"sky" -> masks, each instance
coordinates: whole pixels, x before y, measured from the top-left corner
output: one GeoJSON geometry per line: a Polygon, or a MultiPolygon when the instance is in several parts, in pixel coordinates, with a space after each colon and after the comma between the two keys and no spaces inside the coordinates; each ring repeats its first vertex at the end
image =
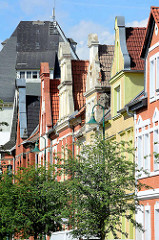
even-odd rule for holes
{"type": "Polygon", "coordinates": [[[55,10],[56,20],[59,24],[67,37],[72,38],[77,42],[77,53],[80,59],[89,59],[89,51],[87,45],[88,33],[97,33],[100,44],[114,44],[114,22],[116,16],[124,16],[125,20],[126,26],[138,27],[146,27],[150,11],[150,6],[159,6],[159,0],[87,0],[0,0],[0,42],[2,42],[6,39],[10,37],[13,32],[20,21],[45,20],[51,20],[53,6],[55,6],[55,10]]]}

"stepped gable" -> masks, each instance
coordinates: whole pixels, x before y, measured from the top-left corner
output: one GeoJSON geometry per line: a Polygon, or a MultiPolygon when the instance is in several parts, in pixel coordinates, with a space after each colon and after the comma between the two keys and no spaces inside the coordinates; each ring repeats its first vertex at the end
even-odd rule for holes
{"type": "Polygon", "coordinates": [[[131,69],[134,70],[144,70],[144,60],[140,58],[140,54],[142,47],[146,32],[146,28],[142,28],[134,27],[136,28],[128,27],[130,28],[126,28],[126,39],[127,47],[131,60],[131,69]]]}
{"type": "Polygon", "coordinates": [[[76,60],[72,60],[72,67],[73,85],[73,94],[75,107],[76,108],[74,109],[79,111],[85,104],[85,99],[84,94],[86,90],[86,82],[88,71],[89,61],[76,60]]]}
{"type": "Polygon", "coordinates": [[[52,117],[53,127],[56,124],[59,118],[59,94],[58,85],[60,84],[60,80],[58,79],[52,79],[54,80],[50,80],[50,89],[51,101],[52,117]]]}
{"type": "Polygon", "coordinates": [[[109,86],[109,80],[111,76],[111,70],[112,64],[114,53],[114,45],[99,45],[99,50],[98,52],[100,64],[101,72],[101,84],[104,86],[109,86]]]}

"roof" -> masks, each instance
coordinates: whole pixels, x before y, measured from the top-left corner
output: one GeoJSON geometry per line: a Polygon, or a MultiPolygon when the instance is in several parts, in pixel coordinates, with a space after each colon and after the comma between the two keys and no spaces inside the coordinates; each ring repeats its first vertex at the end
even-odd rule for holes
{"type": "Polygon", "coordinates": [[[101,80],[102,85],[107,86],[109,86],[109,80],[111,76],[111,69],[113,60],[114,52],[114,45],[99,45],[99,53],[98,51],[100,64],[101,72],[101,80]]]}
{"type": "Polygon", "coordinates": [[[50,80],[50,89],[51,101],[52,117],[53,127],[56,124],[59,117],[59,94],[58,85],[60,84],[60,80],[58,79],[52,79],[54,80],[50,80]]]}
{"type": "Polygon", "coordinates": [[[28,136],[30,136],[39,123],[39,119],[40,103],[40,97],[34,96],[28,96],[27,94],[26,99],[26,104],[27,120],[27,124],[28,136]]]}
{"type": "Polygon", "coordinates": [[[73,94],[75,109],[79,111],[85,104],[85,99],[84,94],[86,90],[86,82],[88,71],[89,61],[76,60],[72,60],[72,66],[73,84],[73,94]]]}
{"type": "Polygon", "coordinates": [[[48,62],[51,69],[52,68],[54,67],[55,56],[55,52],[57,52],[59,43],[64,41],[62,37],[55,27],[53,26],[53,22],[47,21],[42,22],[40,21],[21,21],[18,26],[17,29],[17,56],[16,69],[39,69],[40,67],[40,62],[48,62]]]}
{"type": "Polygon", "coordinates": [[[140,28],[136,27],[134,28],[128,27],[130,28],[126,28],[126,39],[127,49],[129,53],[131,60],[131,69],[134,70],[144,70],[144,60],[140,58],[140,54],[142,47],[145,36],[146,30],[146,28],[140,28]]]}
{"type": "Polygon", "coordinates": [[[13,102],[14,98],[15,85],[16,69],[15,71],[16,57],[16,45],[17,41],[16,30],[12,35],[7,41],[5,45],[0,52],[0,98],[5,102],[13,102]]]}
{"type": "MultiPolygon", "coordinates": [[[[14,99],[15,87],[16,70],[35,69],[40,69],[40,62],[48,62],[51,69],[55,69],[56,66],[58,66],[57,59],[58,48],[59,42],[69,41],[64,34],[57,22],[47,21],[21,21],[14,32],[8,40],[0,52],[0,98],[5,102],[13,102],[14,99]]],[[[73,39],[70,44],[71,48],[71,52],[74,59],[78,59],[78,58],[73,47],[73,39]]],[[[59,76],[59,69],[58,74],[59,76]]]]}
{"type": "Polygon", "coordinates": [[[159,7],[152,6],[151,9],[148,21],[145,37],[143,44],[143,46],[141,50],[141,57],[144,58],[146,51],[146,50],[149,46],[152,35],[152,32],[154,28],[153,25],[154,27],[154,21],[157,25],[159,29],[159,7]]]}

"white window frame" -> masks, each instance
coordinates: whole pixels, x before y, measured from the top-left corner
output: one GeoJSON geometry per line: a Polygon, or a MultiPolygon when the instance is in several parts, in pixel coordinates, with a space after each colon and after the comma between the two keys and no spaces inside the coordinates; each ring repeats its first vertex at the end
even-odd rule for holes
{"type": "MultiPolygon", "coordinates": [[[[153,154],[154,152],[155,152],[159,154],[159,129],[157,126],[156,128],[154,128],[153,133],[153,154]],[[156,133],[157,131],[157,135],[156,136],[158,137],[154,138],[154,137],[156,133]],[[154,143],[158,142],[157,143],[157,144],[154,143]]],[[[157,163],[155,158],[154,153],[153,156],[153,160],[154,172],[157,171],[159,171],[159,162],[157,163]]]]}
{"type": "Polygon", "coordinates": [[[149,87],[150,99],[150,103],[156,101],[158,98],[159,100],[159,52],[157,53],[151,57],[150,56],[149,64],[150,68],[149,81],[149,87]],[[154,63],[154,71],[152,71],[152,67],[151,65],[153,61],[154,63]]]}
{"type": "MultiPolygon", "coordinates": [[[[136,220],[136,222],[140,224],[144,227],[144,207],[145,206],[141,205],[137,207],[137,212],[135,216],[136,220]]],[[[137,227],[136,230],[136,240],[144,240],[144,233],[143,231],[138,229],[137,227]]]]}
{"type": "Polygon", "coordinates": [[[144,208],[144,225],[145,231],[144,236],[144,240],[151,240],[151,209],[149,205],[146,205],[144,208]]]}
{"type": "Polygon", "coordinates": [[[138,135],[137,140],[137,159],[138,169],[144,168],[142,169],[144,170],[148,170],[146,171],[150,172],[150,134],[149,132],[145,132],[138,135]],[[146,137],[148,137],[148,142],[146,142],[146,137]],[[139,144],[140,142],[140,146],[139,144]]]}
{"type": "Polygon", "coordinates": [[[159,225],[159,202],[156,202],[155,206],[154,204],[154,226],[155,240],[158,240],[159,238],[159,229],[158,231],[159,225]]]}

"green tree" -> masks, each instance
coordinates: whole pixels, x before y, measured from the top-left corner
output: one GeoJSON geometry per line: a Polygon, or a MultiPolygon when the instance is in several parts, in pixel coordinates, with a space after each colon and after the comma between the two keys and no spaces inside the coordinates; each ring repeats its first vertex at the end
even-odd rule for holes
{"type": "Polygon", "coordinates": [[[3,177],[1,175],[0,184],[0,239],[5,239],[5,237],[11,237],[13,233],[14,233],[16,229],[13,223],[15,221],[13,221],[16,208],[15,207],[17,199],[18,193],[15,185],[13,185],[12,176],[10,176],[6,174],[4,174],[3,177]]]}
{"type": "Polygon", "coordinates": [[[20,169],[17,175],[13,177],[16,179],[14,185],[10,180],[10,189],[11,190],[7,191],[7,186],[4,181],[7,177],[8,180],[10,176],[5,176],[1,181],[1,198],[4,198],[0,207],[0,212],[3,212],[3,208],[5,208],[5,213],[10,211],[11,204],[13,208],[11,214],[13,214],[10,218],[9,225],[6,218],[0,219],[6,227],[5,233],[9,233],[8,232],[11,227],[11,233],[15,236],[17,235],[23,238],[27,238],[30,236],[34,236],[34,240],[47,234],[48,235],[52,232],[60,230],[62,226],[62,220],[61,211],[65,202],[65,190],[64,185],[56,181],[55,177],[56,176],[52,174],[52,170],[46,170],[42,167],[38,168],[31,167],[28,169],[20,169]],[[9,201],[5,203],[5,198],[9,201]]]}
{"type": "Polygon", "coordinates": [[[122,231],[121,222],[122,215],[136,227],[142,228],[143,227],[134,220],[134,214],[139,203],[137,199],[136,189],[140,189],[143,186],[135,181],[135,175],[134,150],[129,143],[123,141],[121,142],[106,140],[102,140],[97,136],[91,145],[77,146],[81,148],[80,154],[75,157],[70,156],[65,162],[63,169],[70,177],[67,183],[68,191],[68,195],[71,200],[68,205],[66,214],[69,220],[68,224],[72,226],[73,230],[72,232],[74,237],[92,239],[92,237],[97,237],[101,240],[107,239],[109,233],[112,233],[115,239],[118,238],[119,234],[123,234],[127,237],[128,233],[122,231]]]}

